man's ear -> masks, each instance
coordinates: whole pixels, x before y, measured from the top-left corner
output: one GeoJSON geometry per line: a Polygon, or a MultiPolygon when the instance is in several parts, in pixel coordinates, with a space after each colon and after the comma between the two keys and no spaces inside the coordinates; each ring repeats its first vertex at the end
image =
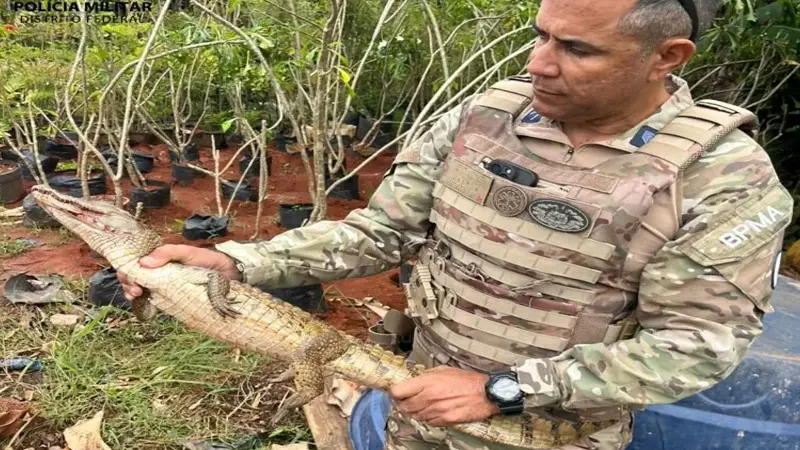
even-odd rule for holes
{"type": "Polygon", "coordinates": [[[689,61],[696,51],[696,47],[694,43],[688,39],[682,38],[674,38],[665,41],[658,45],[651,54],[652,65],[648,80],[655,82],[659,82],[663,80],[665,76],[689,61]]]}

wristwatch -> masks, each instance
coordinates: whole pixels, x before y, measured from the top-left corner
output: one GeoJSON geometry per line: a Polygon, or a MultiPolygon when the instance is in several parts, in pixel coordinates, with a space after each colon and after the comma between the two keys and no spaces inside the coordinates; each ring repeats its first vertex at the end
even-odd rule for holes
{"type": "Polygon", "coordinates": [[[519,383],[516,373],[512,371],[506,372],[494,372],[490,373],[489,378],[485,385],[485,393],[488,398],[499,406],[501,413],[505,415],[518,414],[522,412],[524,408],[524,394],[521,389],[519,383]]]}

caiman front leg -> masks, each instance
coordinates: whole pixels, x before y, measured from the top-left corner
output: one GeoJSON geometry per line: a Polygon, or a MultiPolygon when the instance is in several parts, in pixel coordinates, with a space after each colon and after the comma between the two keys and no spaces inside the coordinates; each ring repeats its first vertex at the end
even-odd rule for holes
{"type": "Polygon", "coordinates": [[[323,393],[324,389],[324,366],[329,362],[343,355],[347,350],[350,344],[346,339],[335,330],[330,330],[323,332],[319,328],[315,327],[306,331],[305,336],[312,336],[293,357],[290,369],[280,375],[276,381],[284,381],[293,377],[296,392],[288,398],[278,410],[272,420],[273,426],[290,411],[307,403],[323,393]]]}

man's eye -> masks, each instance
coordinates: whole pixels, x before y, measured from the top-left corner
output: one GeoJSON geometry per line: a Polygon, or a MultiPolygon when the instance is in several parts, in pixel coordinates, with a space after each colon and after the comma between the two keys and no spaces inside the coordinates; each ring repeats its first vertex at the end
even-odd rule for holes
{"type": "Polygon", "coordinates": [[[566,47],[567,51],[579,57],[589,56],[590,52],[581,49],[571,45],[570,45],[566,47]]]}

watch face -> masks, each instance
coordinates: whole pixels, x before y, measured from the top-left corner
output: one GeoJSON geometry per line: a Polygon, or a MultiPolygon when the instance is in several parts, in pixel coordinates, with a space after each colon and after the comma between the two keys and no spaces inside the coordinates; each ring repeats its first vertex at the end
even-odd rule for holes
{"type": "Polygon", "coordinates": [[[512,401],[518,396],[521,391],[518,383],[510,378],[503,377],[496,380],[492,385],[490,389],[493,395],[504,401],[512,401]]]}

